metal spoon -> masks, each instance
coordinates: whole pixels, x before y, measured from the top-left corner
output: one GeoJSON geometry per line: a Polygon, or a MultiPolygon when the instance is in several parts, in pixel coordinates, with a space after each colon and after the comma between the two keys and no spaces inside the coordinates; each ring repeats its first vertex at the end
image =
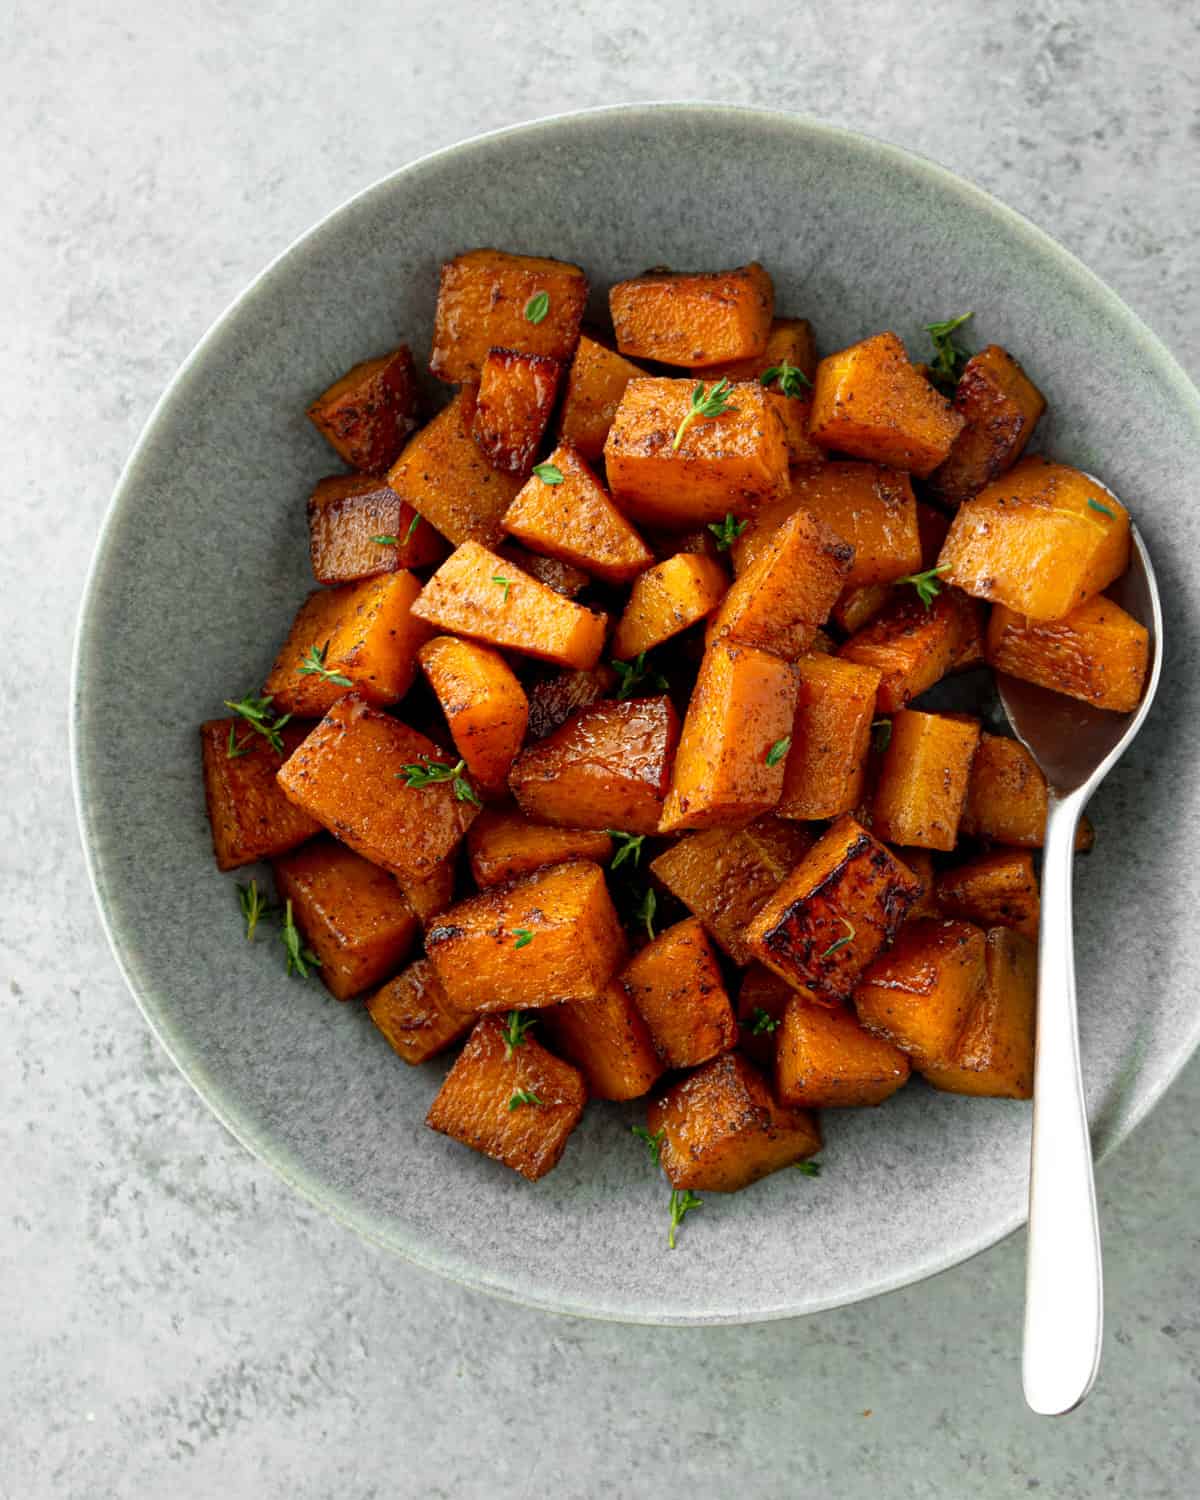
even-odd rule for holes
{"type": "Polygon", "coordinates": [[[1102,1272],[1090,1142],[1080,1066],[1072,930],[1072,867],[1077,823],[1089,798],[1138,733],[1154,698],[1162,662],[1162,613],[1153,567],[1138,531],[1133,527],[1130,569],[1107,593],[1150,631],[1150,668],[1142,701],[1134,713],[1122,715],[1091,708],[1081,702],[999,673],[995,680],[1012,727],[1047,776],[1049,795],[1042,878],[1034,1106],[1031,1160],[1023,1368],[1024,1397],[1035,1412],[1046,1415],[1066,1414],[1086,1397],[1098,1372],[1102,1330],[1102,1272]]]}

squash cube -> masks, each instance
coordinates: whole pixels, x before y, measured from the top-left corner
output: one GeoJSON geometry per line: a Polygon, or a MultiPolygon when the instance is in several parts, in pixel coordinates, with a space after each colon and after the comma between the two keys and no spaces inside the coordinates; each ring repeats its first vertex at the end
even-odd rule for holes
{"type": "Polygon", "coordinates": [[[950,1062],[922,1064],[922,1074],[936,1089],[969,1095],[1030,1099],[1033,1093],[1037,986],[1037,951],[1031,940],[1002,926],[987,932],[985,982],[970,1010],[950,1062]]]}
{"type": "Polygon", "coordinates": [[[844,660],[876,668],[882,674],[877,696],[877,709],[885,715],[901,709],[951,671],[962,652],[973,624],[972,603],[954,591],[944,590],[927,607],[914,593],[898,592],[880,614],[843,644],[838,654],[844,660]]]}
{"type": "Polygon", "coordinates": [[[776,1046],[775,1079],[776,1095],[783,1104],[795,1107],[816,1108],[878,1105],[906,1084],[912,1068],[907,1055],[888,1041],[867,1031],[849,1011],[839,1006],[834,1009],[814,1004],[794,992],[785,1011],[776,1046]]]}
{"type": "Polygon", "coordinates": [[[769,1071],[774,1068],[778,1034],[788,1002],[796,993],[786,981],[762,965],[753,964],[743,974],[738,996],[737,1015],[739,1026],[739,1048],[759,1066],[769,1071]]]}
{"type": "Polygon", "coordinates": [[[649,1106],[647,1127],[654,1133],[665,1131],[660,1150],[660,1162],[673,1188],[712,1192],[735,1192],[775,1171],[812,1156],[820,1150],[821,1138],[815,1117],[807,1111],[779,1106],[756,1067],[738,1053],[727,1053],[713,1059],[680,1081],[649,1106]]]}
{"type": "Polygon", "coordinates": [[[456,749],[466,763],[473,784],[486,795],[499,795],[505,789],[508,772],[523,742],[528,716],[528,702],[521,684],[503,657],[491,648],[453,636],[439,636],[426,642],[418,654],[419,662],[445,714],[456,749]]]}
{"type": "Polygon", "coordinates": [[[895,333],[883,332],[823,359],[817,367],[809,436],[822,447],[924,476],[944,462],[966,421],[910,362],[903,344],[895,333]]]}
{"type": "Polygon", "coordinates": [[[570,1134],[581,1118],[586,1100],[586,1085],[578,1069],[555,1057],[528,1034],[518,1046],[507,1046],[503,1021],[496,1017],[480,1017],[429,1109],[426,1125],[513,1169],[531,1181],[539,1180],[559,1162],[570,1134]]]}
{"type": "Polygon", "coordinates": [[[946,851],[954,849],[966,797],[971,763],[980,739],[980,727],[977,720],[902,709],[894,715],[889,743],[884,753],[874,794],[872,828],[886,842],[946,851]]]}
{"type": "Polygon", "coordinates": [[[654,554],[610,498],[591,469],[574,448],[561,444],[546,461],[559,475],[552,483],[535,472],[527,481],[502,519],[505,530],[536,552],[549,554],[577,567],[609,584],[624,585],[654,563],[654,554]]]}
{"type": "Polygon", "coordinates": [[[471,871],[478,887],[485,888],[523,877],[545,867],[576,859],[605,863],[613,854],[611,837],[602,830],[552,827],[532,822],[519,812],[485,810],[469,830],[467,840],[471,871]]]}
{"type": "Polygon", "coordinates": [[[949,1061],[985,980],[986,934],[969,922],[935,918],[905,923],[891,949],[873,962],[863,974],[854,994],[854,1005],[861,1025],[898,1046],[919,1066],[949,1061]]]}
{"type": "Polygon", "coordinates": [[[936,880],[936,898],[938,905],[946,915],[968,920],[986,929],[998,926],[1011,928],[1034,941],[1038,936],[1040,903],[1038,883],[1031,854],[1020,850],[999,850],[972,859],[941,873],[936,880]]]}
{"type": "Polygon", "coordinates": [[[650,835],[658,830],[679,735],[679,720],[670,698],[665,695],[621,701],[603,701],[582,710],[551,735],[525,749],[512,766],[508,782],[521,811],[536,821],[571,828],[614,829],[650,835]]]}
{"type": "Polygon", "coordinates": [[[648,1091],[664,1071],[647,1026],[620,981],[615,979],[597,998],[546,1007],[539,1012],[539,1022],[553,1047],[580,1070],[593,1098],[623,1101],[641,1096],[648,1091]]]}
{"type": "Polygon", "coordinates": [[[655,270],[612,286],[608,298],[618,348],[623,355],[690,367],[708,367],[725,361],[756,358],[765,351],[774,311],[774,291],[770,276],[757,261],[738,269],[711,273],[683,273],[655,270]]]}
{"type": "Polygon", "coordinates": [[[697,383],[687,380],[646,377],[628,382],[604,449],[608,483],[618,504],[638,521],[680,530],[723,519],[727,513],[746,514],[767,498],[782,492],[788,479],[788,453],[782,425],[761,385],[748,383],[732,387],[731,404],[715,416],[690,420],[697,383]],[[675,442],[686,419],[681,439],[675,442]]]}
{"type": "Polygon", "coordinates": [[[1120,713],[1132,713],[1140,702],[1149,666],[1149,635],[1144,625],[1103,595],[1093,597],[1059,621],[1038,621],[1016,614],[1001,604],[993,607],[985,645],[988,663],[996,670],[1079,699],[1094,707],[1120,713]]]}
{"type": "Polygon", "coordinates": [[[418,1065],[453,1045],[471,1030],[476,1020],[475,1013],[456,1011],[449,1003],[428,958],[419,958],[367,998],[366,1006],[368,1015],[390,1045],[407,1064],[418,1065]]]}
{"type": "Polygon", "coordinates": [[[463,543],[426,583],[412,608],[415,616],[444,631],[478,639],[486,643],[560,665],[585,670],[596,666],[607,632],[604,617],[571,602],[474,541],[463,543]]]}
{"type": "Polygon", "coordinates": [[[453,783],[445,780],[417,788],[408,786],[408,766],[441,760],[439,748],[424,735],[374,707],[356,694],[341,698],[280,769],[277,780],[287,797],[350,847],[404,881],[427,878],[458,845],[478,810],[456,796],[453,783]]]}
{"type": "Polygon", "coordinates": [[[453,903],[457,871],[457,848],[435,864],[426,875],[398,880],[406,898],[424,927],[428,926],[432,919],[453,903]]]}
{"type": "Polygon", "coordinates": [[[488,889],[449,908],[426,934],[426,948],[452,1005],[488,1012],[540,1007],[564,1000],[587,1000],[601,994],[625,958],[625,937],[599,865],[585,861],[573,861],[544,869],[519,881],[488,889]]]}
{"type": "Polygon", "coordinates": [[[958,509],[939,557],[944,580],[974,596],[1000,604],[1036,620],[1061,620],[1127,570],[1131,544],[1128,512],[1111,493],[1078,470],[1035,456],[1022,459],[1009,473],[991,483],[958,509]]]}
{"type": "Polygon", "coordinates": [[[840,816],[762,906],[748,927],[747,936],[752,955],[811,998],[831,1006],[849,999],[863,970],[894,937],[908,909],[920,895],[921,885],[908,869],[849,815],[840,816]]]}
{"type": "Polygon", "coordinates": [[[717,960],[699,918],[690,917],[663,931],[630,960],[621,977],[630,997],[648,1027],[660,1058],[667,1068],[690,1068],[736,1045],[738,1029],[717,960]]]}
{"type": "Polygon", "coordinates": [[[728,576],[720,563],[701,553],[680,552],[643,572],[634,580],[626,606],[612,639],[613,654],[620,660],[630,660],[679,634],[712,613],[719,605],[728,587],[728,576]]]}
{"type": "Polygon", "coordinates": [[[625,389],[630,380],[644,375],[645,371],[592,337],[582,334],[569,370],[559,424],[559,441],[564,444],[571,443],[588,462],[595,462],[602,457],[606,439],[625,389]]]}
{"type": "Polygon", "coordinates": [[[510,540],[495,545],[497,555],[567,599],[574,600],[590,586],[592,580],[586,572],[559,559],[534,552],[510,540]]]}
{"type": "Polygon", "coordinates": [[[762,383],[766,372],[780,366],[786,361],[805,378],[801,395],[787,395],[780,390],[777,378],[766,384],[771,404],[782,420],[791,464],[820,462],[825,454],[812,443],[808,433],[811,410],[811,396],[809,388],[815,376],[817,361],[815,338],[809,320],[792,318],[775,318],[772,322],[765,348],[761,355],[723,362],[696,372],[709,381],[725,378],[735,383],[758,380],[762,383]]]}
{"type": "Polygon", "coordinates": [[[559,361],[546,356],[518,352],[512,349],[492,348],[484,360],[472,420],[472,435],[492,467],[524,477],[529,471],[548,424],[552,412],[563,367],[559,361]]]}
{"type": "Polygon", "coordinates": [[[265,739],[239,718],[208,721],[200,727],[205,795],[217,867],[226,871],[284,854],[318,833],[321,826],[314,818],[290,802],[276,783],[276,775],[285,759],[303,742],[312,725],[291,722],[280,731],[285,753],[279,756],[265,739]],[[229,754],[232,732],[234,753],[229,754]]]}
{"type": "Polygon", "coordinates": [[[431,373],[450,384],[479,381],[488,351],[496,347],[568,361],[575,347],[588,295],[588,282],[581,267],[554,259],[512,254],[493,249],[475,249],[442,265],[430,365],[431,373]],[[535,322],[543,298],[545,313],[535,322]]]}
{"type": "Polygon", "coordinates": [[[590,669],[561,671],[532,683],[528,689],[530,712],[527,736],[529,741],[545,739],[579,711],[612,695],[617,689],[618,680],[616,672],[605,663],[590,669]]]}
{"type": "Polygon", "coordinates": [[[956,385],[952,406],[966,420],[945,461],[928,478],[929,489],[944,503],[954,507],[969,499],[1013,465],[1021,455],[1045,409],[1045,399],[1016,360],[1000,346],[991,344],[968,360],[956,385]]]}
{"type": "Polygon", "coordinates": [[[412,354],[403,344],[390,355],[357,364],[308,406],[308,417],[345,462],[352,468],[372,474],[382,473],[393,463],[410,433],[416,428],[419,397],[412,354]]]}
{"type": "Polygon", "coordinates": [[[877,692],[882,675],[876,668],[819,653],[796,661],[799,686],[781,798],[776,810],[779,816],[801,820],[831,819],[856,807],[863,792],[877,692]]]}
{"type": "Polygon", "coordinates": [[[327,585],[344,584],[439,562],[447,552],[445,540],[382,480],[363,475],[341,475],[319,480],[308,502],[311,564],[317,582],[327,585]]]}
{"type": "MultiPolygon", "coordinates": [[[[1016,739],[983,733],[972,764],[966,802],[960,824],[960,834],[1005,845],[1036,848],[1043,846],[1048,806],[1048,792],[1045,777],[1028,751],[1016,739]]],[[[1075,848],[1082,851],[1091,847],[1095,836],[1086,817],[1081,818],[1075,848]]]]}
{"type": "Polygon", "coordinates": [[[910,907],[905,920],[910,921],[926,917],[939,917],[949,914],[942,910],[936,898],[935,887],[935,874],[932,854],[927,848],[892,847],[893,853],[913,874],[920,881],[922,889],[915,903],[910,907]]]}
{"type": "Polygon", "coordinates": [[[348,999],[380,983],[403,965],[418,935],[419,921],[396,881],[388,873],[332,839],[321,839],[273,862],[273,873],[280,900],[292,903],[294,920],[320,962],[319,975],[326,986],[339,1001],[348,999]]]}

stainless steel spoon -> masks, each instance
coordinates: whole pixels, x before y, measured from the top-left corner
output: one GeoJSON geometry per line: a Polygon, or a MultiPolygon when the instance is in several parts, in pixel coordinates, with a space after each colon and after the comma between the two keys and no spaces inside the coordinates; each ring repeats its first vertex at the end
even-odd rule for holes
{"type": "Polygon", "coordinates": [[[1099,1366],[1102,1330],[1102,1272],[1090,1142],[1080,1066],[1072,930],[1072,870],[1076,829],[1085,804],[1140,730],[1155,695],[1162,663],[1162,615],[1155,575],[1140,534],[1133,527],[1130,569],[1107,593],[1149,630],[1151,662],[1142,702],[1131,715],[1113,714],[999,673],[996,684],[1010,723],[1048,778],[1049,802],[1043,862],[1023,1367],[1024,1392],[1028,1405],[1038,1414],[1060,1415],[1079,1405],[1091,1388],[1099,1366]]]}

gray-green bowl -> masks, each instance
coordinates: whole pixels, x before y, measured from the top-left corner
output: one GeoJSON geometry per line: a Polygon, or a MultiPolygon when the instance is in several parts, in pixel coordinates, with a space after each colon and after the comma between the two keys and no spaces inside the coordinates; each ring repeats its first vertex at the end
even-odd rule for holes
{"type": "Polygon", "coordinates": [[[1029,1112],[1023,1104],[953,1098],[913,1085],[878,1111],[827,1112],[823,1176],[784,1172],[733,1198],[710,1197],[667,1251],[667,1189],[628,1130],[635,1108],[593,1106],[558,1168],[535,1187],[422,1126],[443,1069],[401,1065],[358,1007],[285,977],[276,944],[244,944],[232,883],[212,866],[199,771],[196,723],[259,684],[308,581],[304,502],[313,480],[337,466],[304,417],[305,402],[353,362],[404,340],[428,349],[439,261],[464,248],[490,244],[582,262],[597,290],[652,263],[715,268],[759,257],[774,275],[780,310],[812,318],[826,350],[889,326],[920,350],[924,322],[974,308],[973,341],[999,340],[1018,354],[1050,399],[1040,446],[1101,476],[1133,510],[1156,560],[1166,608],[1168,653],[1158,704],[1140,740],[1096,799],[1097,848],[1079,867],[1076,898],[1084,1059],[1097,1148],[1109,1153],[1166,1088],[1198,1041],[1197,674],[1195,622],[1200,604],[1200,398],[1164,347],[1110,291],[1040,230],[947,171],[885,144],[790,115],[704,105],[622,107],[550,120],[479,138],[407,166],[336,211],[273,262],[208,333],[162,397],[121,479],[98,545],[80,621],[74,680],[74,756],[80,821],[100,909],[128,983],[161,1042],[228,1129],[301,1192],[376,1242],[468,1285],[558,1311],[653,1323],[744,1321],[800,1314],[891,1289],[948,1267],[1006,1235],[1024,1219],[1029,1112]]]}

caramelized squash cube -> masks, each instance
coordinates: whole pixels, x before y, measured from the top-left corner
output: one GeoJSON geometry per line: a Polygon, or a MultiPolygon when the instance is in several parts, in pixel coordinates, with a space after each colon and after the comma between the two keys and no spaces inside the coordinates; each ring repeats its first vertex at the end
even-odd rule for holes
{"type": "Polygon", "coordinates": [[[767,386],[771,404],[782,420],[791,464],[820,462],[825,454],[811,442],[808,431],[811,412],[810,386],[815,376],[817,361],[815,338],[809,320],[792,318],[777,318],[772,321],[765,348],[760,355],[729,361],[697,371],[702,378],[710,382],[724,378],[736,383],[758,380],[767,386]],[[804,377],[804,386],[800,395],[786,395],[780,389],[777,375],[769,382],[762,382],[766,373],[779,368],[785,361],[804,377]]]}
{"type": "Polygon", "coordinates": [[[348,466],[370,474],[380,474],[393,463],[410,433],[416,428],[419,397],[412,354],[404,344],[389,355],[357,364],[308,406],[308,416],[348,466]]]}
{"type": "Polygon", "coordinates": [[[759,1066],[769,1071],[774,1067],[779,1029],[788,1003],[796,993],[790,985],[778,975],[758,964],[753,964],[743,974],[738,996],[737,1015],[739,1026],[739,1048],[759,1066]]]}
{"type": "Polygon", "coordinates": [[[625,389],[630,380],[645,375],[643,370],[594,338],[582,334],[569,370],[559,424],[559,441],[573,445],[587,461],[594,462],[602,457],[606,440],[625,389]]]}
{"type": "Polygon", "coordinates": [[[412,608],[415,616],[444,631],[477,639],[486,643],[560,665],[587,670],[595,666],[604,644],[605,618],[566,599],[474,541],[462,544],[425,584],[412,608]]]}
{"type": "Polygon", "coordinates": [[[613,636],[612,652],[619,659],[628,661],[681,633],[716,610],[728,589],[728,576],[720,563],[704,554],[681,552],[643,572],[634,580],[627,604],[613,636]]]}
{"type": "Polygon", "coordinates": [[[816,1108],[879,1105],[907,1082],[912,1068],[906,1054],[886,1040],[867,1031],[849,1010],[816,1005],[795,992],[786,1007],[776,1046],[775,1091],[781,1103],[794,1107],[816,1108]]]}
{"type": "Polygon", "coordinates": [[[587,589],[592,581],[586,572],[560,559],[533,552],[509,540],[498,544],[494,549],[497,555],[567,599],[574,600],[587,589]]]}
{"type": "Polygon", "coordinates": [[[487,1012],[542,1007],[563,1000],[587,1000],[601,994],[625,958],[625,937],[599,865],[585,861],[573,861],[544,869],[519,881],[488,889],[449,908],[426,934],[426,950],[453,1005],[487,1012]]]}
{"type": "Polygon", "coordinates": [[[501,518],[520,488],[523,477],[493,468],[473,438],[477,386],[464,386],[443,410],[413,437],[387,472],[387,483],[398,496],[455,546],[471,539],[490,546],[502,538],[501,518]]]}
{"type": "Polygon", "coordinates": [[[1036,622],[999,605],[992,610],[986,641],[987,662],[996,670],[1079,699],[1094,707],[1118,713],[1132,713],[1140,702],[1149,666],[1149,637],[1146,628],[1131,615],[1104,596],[1094,596],[1061,620],[1036,622]]]}
{"type": "Polygon", "coordinates": [[[551,735],[525,749],[513,764],[508,783],[521,810],[533,820],[569,828],[616,829],[645,835],[656,832],[661,817],[679,735],[678,717],[670,699],[666,695],[621,701],[604,701],[582,710],[551,735]]]}
{"type": "Polygon", "coordinates": [[[419,877],[410,877],[399,881],[406,898],[416,914],[423,927],[427,927],[434,918],[453,903],[457,870],[457,848],[432,867],[426,875],[419,877]]]}
{"type": "Polygon", "coordinates": [[[920,881],[922,889],[915,903],[910,907],[906,920],[911,921],[926,917],[938,917],[949,914],[960,915],[966,914],[944,912],[936,898],[936,880],[932,854],[927,848],[893,847],[892,852],[913,874],[920,881]]]}
{"type": "Polygon", "coordinates": [[[904,924],[890,950],[876,959],[863,974],[854,994],[854,1005],[861,1024],[906,1052],[919,1067],[950,1060],[966,1021],[984,983],[986,942],[984,932],[969,922],[931,918],[904,924]]]}
{"type": "Polygon", "coordinates": [[[561,671],[533,683],[528,690],[530,713],[527,738],[531,741],[544,739],[564,724],[577,712],[612,695],[617,689],[618,679],[615,671],[606,662],[590,669],[561,671]]]}
{"type": "Polygon", "coordinates": [[[521,684],[503,657],[492,648],[451,636],[439,636],[425,643],[419,653],[419,662],[445,714],[456,749],[466,763],[472,783],[484,794],[496,796],[505,790],[508,772],[523,742],[528,716],[528,702],[521,684]]]}
{"type": "Polygon", "coordinates": [[[505,529],[528,547],[561,559],[612,585],[625,585],[654,563],[654,554],[610,498],[589,466],[574,448],[561,444],[551,455],[543,474],[533,473],[502,518],[505,529]]]}
{"type": "Polygon", "coordinates": [[[738,1053],[727,1053],[713,1059],[677,1083],[649,1106],[648,1125],[651,1133],[664,1132],[660,1150],[660,1162],[673,1188],[710,1192],[735,1192],[775,1171],[817,1154],[822,1144],[815,1116],[806,1111],[777,1105],[766,1082],[754,1065],[738,1053]]]}
{"type": "Polygon", "coordinates": [[[818,1003],[835,1004],[848,1000],[863,970],[894,937],[910,906],[918,899],[921,887],[917,878],[848,814],[838,818],[759,910],[747,929],[748,945],[756,958],[818,1003]]]}
{"type": "Polygon", "coordinates": [[[455,1010],[449,1003],[428,958],[419,958],[366,999],[366,1009],[371,1019],[390,1045],[406,1063],[417,1066],[457,1042],[471,1030],[476,1020],[475,1013],[455,1010]]]}
{"type": "Polygon", "coordinates": [[[653,271],[612,286],[608,297],[618,348],[623,355],[690,367],[709,367],[725,361],[755,358],[765,352],[772,321],[774,294],[771,278],[757,261],[743,267],[714,273],[685,273],[653,271]]]}
{"type": "Polygon", "coordinates": [[[611,837],[602,830],[545,826],[531,821],[523,814],[517,812],[484,810],[469,830],[467,841],[472,875],[480,888],[502,884],[532,873],[544,867],[579,858],[605,864],[612,855],[613,849],[611,837]]]}
{"type": "Polygon", "coordinates": [[[588,280],[579,266],[553,259],[513,254],[488,248],[472,250],[442,265],[430,365],[433,375],[451,384],[479,381],[488,352],[495,347],[544,356],[566,362],[576,346],[588,292],[588,280]],[[544,297],[547,310],[538,321],[532,321],[538,310],[544,297]]]}
{"type": "Polygon", "coordinates": [[[945,503],[954,507],[978,493],[983,487],[1013,466],[1021,455],[1045,409],[1045,399],[1016,360],[1000,346],[992,344],[968,360],[957,382],[952,405],[965,422],[946,459],[927,479],[931,491],[945,503]]]}
{"type": "Polygon", "coordinates": [[[380,983],[405,963],[419,932],[418,920],[397,882],[388,873],[332,839],[322,839],[277,860],[272,867],[280,901],[292,903],[294,921],[320,962],[319,975],[326,986],[339,1001],[348,999],[380,983]]]}
{"type": "Polygon", "coordinates": [[[927,1081],[940,1090],[970,1095],[1030,1099],[1033,1093],[1037,986],[1037,952],[1033,943],[1019,933],[1000,926],[987,933],[985,981],[967,1017],[950,1062],[925,1064],[921,1070],[927,1081]]]}
{"type": "Polygon", "coordinates": [[[809,436],[820,446],[926,477],[945,461],[965,420],[910,362],[901,339],[886,331],[824,358],[817,367],[809,436]]]}
{"type": "MultiPolygon", "coordinates": [[[[960,834],[1005,845],[1036,848],[1043,846],[1048,806],[1048,792],[1045,777],[1027,750],[1016,739],[983,733],[971,767],[966,803],[960,824],[960,834]]],[[[1078,851],[1091,848],[1095,837],[1087,818],[1081,818],[1075,846],[1078,851]]]]}
{"type": "Polygon", "coordinates": [[[1022,459],[1008,474],[994,481],[958,509],[939,557],[944,580],[972,595],[1002,605],[1036,620],[1061,620],[1120,576],[1128,568],[1131,542],[1128,512],[1110,493],[1079,470],[1035,456],[1022,459]]]}
{"type": "Polygon", "coordinates": [[[546,1007],[539,1012],[539,1022],[554,1049],[580,1069],[592,1098],[625,1101],[646,1094],[664,1070],[646,1024],[620,981],[616,979],[596,998],[546,1007]]]}
{"type": "Polygon", "coordinates": [[[942,590],[928,607],[909,591],[896,592],[888,607],[841,646],[839,656],[844,660],[876,668],[882,674],[877,696],[877,709],[884,714],[894,713],[951,672],[967,639],[973,618],[970,601],[952,591],[942,590]]]}
{"type": "Polygon", "coordinates": [[[563,365],[550,357],[493,347],[484,360],[472,421],[472,435],[492,467],[524,477],[530,469],[552,413],[563,365]]]}
{"type": "Polygon", "coordinates": [[[1031,854],[1020,850],[999,850],[972,859],[941,873],[936,880],[936,902],[946,915],[967,920],[987,929],[997,926],[1009,927],[1033,940],[1037,940],[1040,903],[1038,885],[1031,854]]]}
{"type": "Polygon", "coordinates": [[[453,784],[445,781],[410,788],[406,766],[442,760],[438,747],[424,735],[374,707],[356,694],[341,698],[280,769],[277,780],[287,797],[350,847],[404,881],[426,879],[458,845],[478,810],[456,797],[453,784]]]}
{"type": "Polygon", "coordinates": [[[717,960],[699,918],[690,917],[663,931],[630,960],[621,977],[634,1003],[648,1027],[661,1060],[667,1068],[693,1067],[736,1045],[738,1029],[717,960]]]}
{"type": "Polygon", "coordinates": [[[515,1048],[506,1044],[504,1022],[497,1017],[480,1017],[427,1113],[426,1125],[513,1169],[532,1182],[544,1176],[560,1161],[568,1138],[583,1114],[587,1090],[579,1070],[554,1056],[528,1034],[515,1048]]]}
{"type": "Polygon", "coordinates": [[[383,480],[361,475],[332,476],[318,482],[308,503],[311,564],[316,581],[325,585],[345,584],[438,562],[446,555],[446,544],[439,534],[393,491],[383,480]]]}
{"type": "Polygon", "coordinates": [[[239,718],[208,721],[200,727],[205,795],[217,867],[224,871],[280,856],[320,832],[320,823],[290,802],[276,783],[276,774],[286,758],[302,743],[312,725],[291,722],[280,731],[285,753],[279,756],[265,739],[239,718]],[[229,753],[232,732],[234,755],[229,753]]]}
{"type": "Polygon", "coordinates": [[[894,715],[889,743],[884,752],[874,795],[872,825],[879,838],[898,844],[946,851],[954,849],[966,797],[971,763],[981,736],[978,720],[902,709],[894,715]]]}
{"type": "Polygon", "coordinates": [[[827,820],[854,809],[862,796],[877,693],[882,674],[876,668],[818,653],[796,662],[799,688],[784,776],[782,796],[776,810],[779,816],[801,820],[827,820]]]}
{"type": "Polygon", "coordinates": [[[676,439],[691,410],[697,384],[689,379],[641,378],[628,382],[605,445],[606,474],[613,495],[621,508],[641,522],[680,530],[723,519],[729,512],[743,516],[767,498],[782,492],[788,480],[788,454],[783,428],[765,390],[758,383],[733,386],[730,405],[718,415],[689,421],[677,446],[676,439]]]}

